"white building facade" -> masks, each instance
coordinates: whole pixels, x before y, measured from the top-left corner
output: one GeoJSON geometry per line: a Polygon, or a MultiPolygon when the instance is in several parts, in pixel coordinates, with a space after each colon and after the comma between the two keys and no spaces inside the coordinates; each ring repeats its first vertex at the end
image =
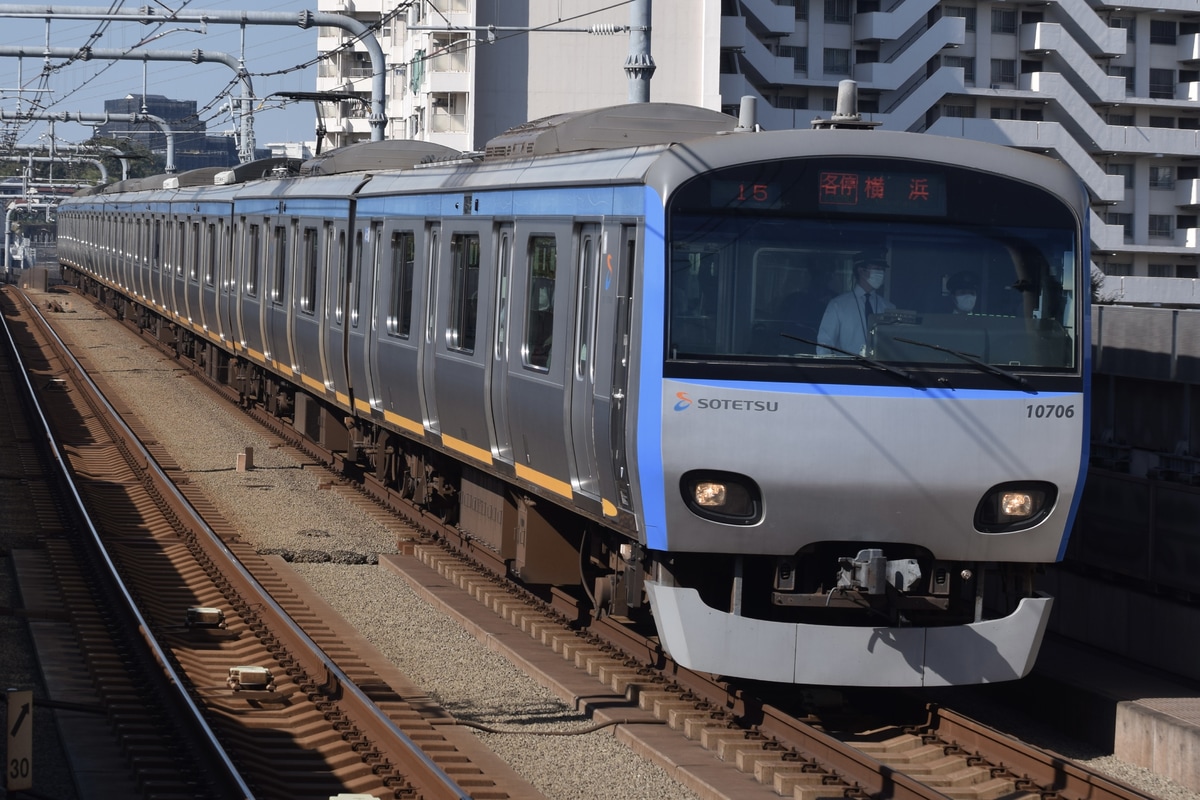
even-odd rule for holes
{"type": "MultiPolygon", "coordinates": [[[[653,0],[651,100],[724,109],[735,114],[742,96],[758,97],[758,119],[763,128],[808,127],[810,120],[833,110],[839,80],[857,80],[861,112],[885,128],[978,139],[1051,154],[1070,165],[1082,179],[1092,200],[1093,261],[1110,276],[1197,279],[1200,256],[1200,0],[926,0],[653,0]]],[[[318,11],[348,14],[379,29],[377,38],[386,56],[386,138],[420,138],[464,150],[481,150],[489,138],[522,122],[558,113],[629,102],[629,80],[623,68],[630,51],[629,34],[598,35],[582,31],[592,26],[629,26],[629,5],[591,13],[610,4],[560,0],[319,0],[318,11]]],[[[370,138],[371,61],[366,48],[337,29],[324,28],[317,42],[323,59],[316,89],[361,97],[326,105],[326,149],[370,138]]]]}

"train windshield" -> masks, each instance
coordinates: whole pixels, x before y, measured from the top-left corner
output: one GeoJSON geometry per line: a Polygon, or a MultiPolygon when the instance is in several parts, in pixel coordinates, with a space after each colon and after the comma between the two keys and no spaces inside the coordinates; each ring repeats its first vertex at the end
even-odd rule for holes
{"type": "Polygon", "coordinates": [[[1078,368],[1080,328],[1075,298],[1090,287],[1081,280],[1080,227],[1069,207],[1041,188],[993,174],[923,162],[826,158],[739,166],[703,175],[682,187],[668,203],[668,361],[774,361],[821,358],[843,363],[865,357],[890,364],[972,368],[980,363],[1016,370],[1062,371],[1078,368]]]}

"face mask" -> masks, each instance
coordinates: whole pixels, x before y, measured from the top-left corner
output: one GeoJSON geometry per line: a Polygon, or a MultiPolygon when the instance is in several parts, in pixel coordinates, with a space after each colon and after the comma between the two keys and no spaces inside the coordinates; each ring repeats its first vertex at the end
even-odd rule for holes
{"type": "Polygon", "coordinates": [[[976,294],[961,294],[955,296],[955,301],[958,312],[969,312],[973,310],[976,300],[976,294]]]}
{"type": "Polygon", "coordinates": [[[881,287],[885,280],[885,271],[880,269],[872,269],[867,272],[867,282],[873,289],[877,289],[881,287]]]}

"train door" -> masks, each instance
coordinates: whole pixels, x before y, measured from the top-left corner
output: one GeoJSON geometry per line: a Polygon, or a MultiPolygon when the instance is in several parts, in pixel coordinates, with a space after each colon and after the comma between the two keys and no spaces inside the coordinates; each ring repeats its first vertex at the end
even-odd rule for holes
{"type": "Polygon", "coordinates": [[[528,219],[520,221],[514,231],[515,257],[510,293],[510,337],[506,384],[506,414],[515,470],[519,477],[565,498],[573,497],[567,430],[565,384],[571,360],[571,252],[572,228],[569,221],[528,219]],[[559,269],[559,255],[563,256],[563,268],[559,269]]]}
{"type": "Polygon", "coordinates": [[[126,290],[135,297],[145,297],[142,289],[145,258],[145,229],[142,218],[138,217],[134,222],[134,234],[128,279],[124,285],[126,290]]]}
{"type": "Polygon", "coordinates": [[[150,247],[150,261],[148,273],[149,282],[147,288],[147,300],[154,306],[160,306],[162,299],[161,277],[162,265],[162,238],[163,224],[160,216],[156,214],[149,223],[152,227],[150,247]]]}
{"type": "MultiPolygon", "coordinates": [[[[322,264],[335,257],[333,245],[336,238],[333,224],[316,218],[302,218],[295,221],[293,266],[295,271],[293,293],[285,305],[289,309],[286,345],[278,358],[286,358],[296,373],[291,377],[311,390],[324,394],[326,387],[320,338],[321,316],[326,305],[324,297],[326,287],[319,280],[322,264]]],[[[344,252],[344,232],[341,241],[344,252]]]]}
{"type": "Polygon", "coordinates": [[[571,372],[567,387],[570,421],[573,471],[572,483],[574,490],[593,498],[599,499],[597,471],[596,445],[593,437],[594,400],[595,370],[594,365],[599,273],[603,247],[601,229],[598,224],[585,224],[578,227],[575,253],[577,282],[575,289],[575,309],[571,356],[571,372]]]}
{"type": "MultiPolygon", "coordinates": [[[[631,308],[637,247],[636,226],[611,224],[604,227],[598,285],[597,332],[593,368],[595,377],[591,415],[592,440],[598,450],[599,490],[602,498],[609,499],[621,510],[631,511],[630,486],[626,448],[626,410],[631,338],[631,308]]],[[[606,514],[613,511],[605,506],[606,514]]]]}
{"type": "Polygon", "coordinates": [[[378,220],[357,224],[349,278],[345,352],[346,390],[351,397],[352,408],[363,414],[375,414],[375,406],[370,402],[376,395],[371,392],[374,379],[374,360],[376,328],[371,310],[376,308],[378,290],[383,276],[379,259],[382,253],[382,223],[378,220]]]}
{"type": "Polygon", "coordinates": [[[237,339],[234,303],[236,296],[236,276],[237,262],[234,251],[241,247],[241,225],[235,225],[232,217],[222,220],[220,228],[220,252],[217,265],[217,317],[218,332],[223,342],[228,346],[232,346],[237,339]]]}
{"type": "Polygon", "coordinates": [[[265,233],[271,230],[263,219],[254,220],[242,217],[241,242],[238,267],[235,272],[237,305],[237,325],[239,340],[252,358],[263,360],[265,348],[262,330],[263,276],[265,233]]]}
{"type": "Polygon", "coordinates": [[[435,361],[433,383],[437,406],[437,416],[443,443],[447,447],[484,463],[491,463],[491,437],[487,410],[488,400],[485,372],[490,361],[487,335],[478,335],[490,329],[491,304],[479,302],[479,297],[491,297],[491,271],[482,270],[483,253],[492,253],[492,224],[490,220],[466,218],[447,221],[442,230],[441,272],[437,278],[439,302],[435,305],[439,316],[432,353],[435,361]]]}
{"type": "Polygon", "coordinates": [[[425,254],[426,258],[424,309],[421,319],[422,328],[421,343],[418,352],[418,371],[421,377],[420,390],[422,422],[424,429],[436,433],[441,431],[437,413],[434,374],[436,360],[433,355],[436,337],[436,314],[441,232],[439,223],[429,222],[426,228],[425,254]]]}
{"type": "Polygon", "coordinates": [[[203,256],[201,251],[203,240],[202,231],[203,223],[200,218],[188,218],[188,243],[186,253],[190,255],[186,260],[186,271],[184,289],[184,316],[186,322],[190,328],[200,319],[200,275],[203,256]]]}
{"type": "Polygon", "coordinates": [[[218,265],[220,254],[220,244],[222,240],[221,219],[209,216],[203,219],[201,231],[202,241],[200,255],[202,259],[198,283],[200,304],[198,318],[192,322],[202,328],[205,334],[211,338],[219,332],[220,328],[217,312],[218,265]]]}
{"type": "Polygon", "coordinates": [[[511,464],[513,460],[512,443],[509,431],[507,404],[507,380],[508,364],[511,357],[509,345],[510,326],[509,322],[510,292],[513,276],[514,229],[511,223],[500,225],[497,234],[495,281],[495,298],[491,345],[490,367],[487,371],[486,379],[490,400],[488,407],[488,418],[493,446],[493,454],[498,460],[511,464]]]}
{"type": "Polygon", "coordinates": [[[268,364],[277,367],[287,375],[291,376],[291,364],[288,339],[288,307],[290,299],[289,250],[290,240],[288,227],[281,222],[271,226],[269,249],[269,278],[268,301],[264,309],[263,330],[264,354],[268,364]]]}
{"type": "Polygon", "coordinates": [[[353,244],[348,251],[346,222],[341,220],[328,231],[327,252],[325,276],[325,311],[323,323],[324,334],[321,338],[321,364],[326,387],[332,389],[337,403],[346,408],[349,404],[349,389],[346,367],[346,327],[349,299],[348,282],[355,269],[361,270],[361,262],[364,243],[362,230],[355,231],[353,244]]]}
{"type": "MultiPolygon", "coordinates": [[[[369,402],[376,411],[387,416],[392,423],[418,436],[424,435],[425,398],[421,380],[423,351],[425,298],[429,287],[428,274],[421,271],[429,251],[428,244],[421,236],[426,233],[422,221],[397,218],[384,228],[379,242],[380,254],[374,264],[372,320],[366,359],[367,363],[369,402]]],[[[356,394],[363,389],[355,385],[356,394]]]]}

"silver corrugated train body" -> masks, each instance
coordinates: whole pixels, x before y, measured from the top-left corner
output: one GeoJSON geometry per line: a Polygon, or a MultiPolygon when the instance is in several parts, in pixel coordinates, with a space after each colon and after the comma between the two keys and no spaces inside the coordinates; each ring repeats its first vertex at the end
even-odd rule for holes
{"type": "Polygon", "coordinates": [[[600,612],[656,624],[663,647],[684,666],[720,674],[786,682],[868,685],[939,685],[1018,679],[1033,665],[1052,601],[1034,591],[1034,568],[1062,557],[1082,486],[1088,418],[1086,197],[1065,167],[1042,157],[968,141],[855,129],[737,133],[732,117],[682,106],[651,103],[539,120],[498,137],[483,153],[462,154],[420,142],[355,145],[301,165],[281,160],[117,184],[71,198],[59,207],[59,253],[71,279],[202,364],[214,375],[345,457],[343,461],[457,525],[466,537],[499,553],[521,581],[577,587],[600,612]]]}

